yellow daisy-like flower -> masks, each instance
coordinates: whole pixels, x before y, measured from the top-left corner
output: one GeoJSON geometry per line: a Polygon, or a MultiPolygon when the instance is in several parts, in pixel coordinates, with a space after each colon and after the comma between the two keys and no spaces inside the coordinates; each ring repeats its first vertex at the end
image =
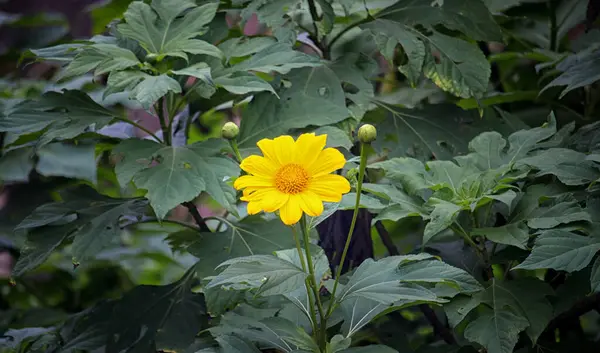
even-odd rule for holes
{"type": "Polygon", "coordinates": [[[235,181],[234,186],[237,190],[244,189],[242,200],[248,202],[248,214],[256,214],[261,211],[272,212],[279,211],[282,220],[287,226],[297,223],[302,216],[303,212],[311,216],[319,216],[323,211],[323,202],[339,202],[344,194],[350,192],[350,184],[346,178],[331,173],[343,167],[346,161],[342,153],[333,148],[325,148],[327,134],[317,136],[313,133],[300,135],[296,141],[290,136],[281,136],[274,139],[262,139],[257,144],[264,156],[253,155],[246,158],[241,162],[240,168],[249,174],[240,177],[235,181]]]}

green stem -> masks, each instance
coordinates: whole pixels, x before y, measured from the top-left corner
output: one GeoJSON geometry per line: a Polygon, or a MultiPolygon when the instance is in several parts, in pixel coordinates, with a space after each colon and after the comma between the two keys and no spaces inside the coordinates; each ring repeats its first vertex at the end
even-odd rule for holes
{"type": "Polygon", "coordinates": [[[319,19],[316,8],[314,0],[308,0],[309,11],[313,22],[313,25],[315,33],[314,32],[315,36],[319,41],[319,34],[318,30],[317,21],[319,21],[319,19]]]}
{"type": "Polygon", "coordinates": [[[470,236],[464,229],[461,225],[455,222],[455,225],[449,227],[456,233],[461,235],[466,243],[468,243],[474,250],[482,263],[483,263],[488,279],[493,279],[493,273],[485,245],[485,238],[483,241],[483,248],[480,248],[473,240],[470,236]]]}
{"type": "Polygon", "coordinates": [[[163,134],[163,139],[165,144],[169,146],[171,146],[171,136],[169,127],[170,123],[169,123],[165,120],[164,107],[164,103],[163,98],[160,98],[157,103],[157,105],[156,109],[163,134]]]}
{"type": "Polygon", "coordinates": [[[356,200],[352,219],[350,227],[340,261],[336,273],[333,289],[331,295],[331,300],[328,308],[326,317],[330,316],[333,310],[335,301],[335,296],[339,282],[343,266],[351,241],[356,223],[357,218],[360,207],[360,201],[364,176],[367,162],[367,155],[364,143],[361,143],[360,156],[359,178],[358,179],[356,189],[356,200]]]}
{"type": "Polygon", "coordinates": [[[557,51],[557,43],[558,39],[557,37],[558,31],[556,11],[557,4],[557,0],[548,0],[548,5],[550,21],[550,51],[557,51]]]}
{"type": "Polygon", "coordinates": [[[159,143],[163,143],[163,142],[158,136],[148,129],[136,122],[126,118],[118,117],[114,119],[122,122],[127,123],[145,132],[159,143]]]}
{"type": "MultiPolygon", "coordinates": [[[[313,331],[313,335],[315,339],[318,339],[318,331],[319,333],[317,322],[317,317],[314,302],[312,298],[311,291],[311,286],[308,279],[306,279],[305,282],[306,289],[309,302],[309,307],[311,324],[313,331]]],[[[304,258],[304,253],[300,244],[300,241],[296,231],[295,227],[291,226],[292,230],[294,239],[296,244],[296,248],[298,253],[303,271],[307,273],[307,266],[306,262],[304,258]]]]}
{"type": "Polygon", "coordinates": [[[335,43],[336,42],[346,33],[352,29],[360,25],[368,22],[372,20],[374,18],[373,17],[369,15],[369,16],[364,19],[363,19],[352,24],[340,31],[327,45],[328,48],[332,48],[335,43]]]}
{"type": "Polygon", "coordinates": [[[241,163],[243,159],[241,155],[239,150],[237,140],[235,139],[231,139],[233,140],[229,140],[230,145],[239,164],[240,163],[241,163]]]}
{"type": "Polygon", "coordinates": [[[325,314],[322,303],[320,297],[319,292],[320,278],[318,283],[316,277],[310,249],[309,229],[307,225],[306,216],[303,216],[300,221],[300,225],[303,233],[304,244],[310,277],[310,282],[313,293],[315,297],[317,306],[319,313],[320,323],[318,336],[320,340],[320,344],[321,348],[325,348],[327,342],[326,335],[326,321],[325,314]]]}

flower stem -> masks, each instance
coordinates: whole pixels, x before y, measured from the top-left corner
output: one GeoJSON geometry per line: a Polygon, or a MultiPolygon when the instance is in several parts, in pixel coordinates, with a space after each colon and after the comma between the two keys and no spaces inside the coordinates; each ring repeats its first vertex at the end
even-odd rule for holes
{"type": "Polygon", "coordinates": [[[324,349],[327,342],[326,335],[326,325],[325,314],[319,293],[319,289],[320,279],[317,283],[317,280],[310,250],[309,228],[306,219],[305,214],[300,221],[300,225],[303,232],[304,244],[310,277],[310,283],[313,293],[315,297],[317,306],[319,313],[320,322],[320,326],[316,326],[320,329],[319,332],[320,346],[324,349]]]}
{"type": "Polygon", "coordinates": [[[229,141],[230,145],[239,164],[240,163],[241,163],[243,159],[240,153],[238,146],[238,144],[236,139],[232,139],[230,140],[229,141]]]}
{"type": "Polygon", "coordinates": [[[340,261],[336,273],[333,289],[331,295],[331,299],[326,316],[329,317],[334,309],[335,297],[345,259],[350,245],[357,219],[358,214],[360,207],[360,201],[364,177],[367,161],[367,155],[365,147],[365,143],[361,143],[359,175],[356,188],[356,200],[352,220],[340,261]]]}
{"type": "MultiPolygon", "coordinates": [[[[310,279],[306,279],[305,282],[309,304],[310,318],[311,324],[313,331],[313,335],[317,340],[318,334],[317,315],[316,315],[314,302],[312,298],[309,280],[310,279]]],[[[294,238],[296,244],[296,248],[298,253],[303,271],[307,273],[307,266],[306,262],[304,258],[304,253],[300,244],[300,241],[294,226],[291,226],[294,238]]]]}

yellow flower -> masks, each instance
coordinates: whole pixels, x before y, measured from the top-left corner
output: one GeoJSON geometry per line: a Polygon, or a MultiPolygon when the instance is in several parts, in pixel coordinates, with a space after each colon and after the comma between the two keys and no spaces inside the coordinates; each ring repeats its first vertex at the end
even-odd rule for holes
{"type": "Polygon", "coordinates": [[[282,220],[287,226],[297,223],[302,216],[303,212],[311,216],[319,216],[323,211],[323,202],[339,202],[344,194],[350,192],[350,183],[343,177],[331,173],[343,167],[346,161],[342,153],[333,148],[325,148],[327,134],[317,136],[313,133],[300,135],[296,141],[290,136],[281,136],[274,139],[263,139],[257,143],[264,156],[253,155],[246,158],[242,161],[240,167],[249,174],[240,177],[235,181],[234,186],[237,190],[244,189],[242,200],[248,202],[248,214],[256,214],[261,211],[274,212],[278,210],[282,220]]]}

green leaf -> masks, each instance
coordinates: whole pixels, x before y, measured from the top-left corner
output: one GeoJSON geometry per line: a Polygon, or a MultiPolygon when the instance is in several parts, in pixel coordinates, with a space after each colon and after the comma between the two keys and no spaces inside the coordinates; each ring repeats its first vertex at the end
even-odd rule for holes
{"type": "Polygon", "coordinates": [[[552,87],[562,86],[566,86],[561,93],[559,98],[563,98],[567,93],[575,89],[589,85],[600,80],[600,69],[597,64],[600,59],[600,47],[596,45],[588,48],[578,53],[569,56],[558,64],[555,68],[562,73],[543,88],[540,92],[540,94],[552,87]]]}
{"type": "Polygon", "coordinates": [[[9,151],[0,157],[0,182],[6,182],[10,181],[21,182],[25,182],[29,180],[29,175],[34,166],[33,154],[31,149],[25,148],[9,151]]]}
{"type": "Polygon", "coordinates": [[[322,126],[313,131],[318,135],[327,134],[326,147],[342,147],[349,151],[352,147],[353,143],[349,136],[347,132],[339,128],[332,126],[322,126]]]}
{"type": "Polygon", "coordinates": [[[587,184],[600,178],[600,171],[595,167],[594,163],[586,159],[586,154],[578,152],[574,150],[562,148],[550,148],[534,156],[522,159],[517,164],[524,164],[532,167],[538,170],[536,177],[550,174],[555,176],[563,183],[567,185],[580,185],[587,184]]]}
{"type": "Polygon", "coordinates": [[[117,352],[135,347],[136,351],[163,350],[183,350],[191,344],[199,331],[207,326],[206,308],[204,302],[203,295],[190,291],[193,284],[193,272],[191,268],[181,279],[174,283],[163,286],[156,286],[144,285],[136,287],[131,291],[127,293],[116,303],[106,346],[106,351],[117,352]]]}
{"type": "Polygon", "coordinates": [[[286,319],[279,317],[269,317],[259,320],[244,316],[231,312],[223,316],[220,327],[211,328],[211,333],[215,334],[219,337],[233,334],[249,341],[258,343],[262,349],[276,349],[282,352],[296,352],[304,350],[310,352],[316,352],[319,348],[310,335],[307,334],[302,328],[297,326],[292,322],[286,319]]]}
{"type": "Polygon", "coordinates": [[[211,69],[209,65],[205,63],[201,62],[187,67],[179,70],[172,70],[171,72],[176,75],[192,76],[212,85],[211,69]]]}
{"type": "Polygon", "coordinates": [[[236,336],[230,335],[222,335],[216,338],[216,339],[222,349],[219,351],[210,348],[202,350],[196,353],[262,353],[253,344],[236,336]]]}
{"type": "Polygon", "coordinates": [[[467,316],[471,311],[481,304],[480,298],[476,295],[472,297],[465,295],[458,295],[451,299],[450,302],[444,304],[443,308],[448,320],[449,325],[454,328],[458,326],[467,316]]]}
{"type": "Polygon", "coordinates": [[[298,4],[299,0],[253,0],[242,10],[241,14],[242,18],[247,19],[255,13],[259,22],[273,28],[283,25],[285,21],[284,16],[298,4]]]}
{"type": "Polygon", "coordinates": [[[476,40],[502,40],[502,33],[500,27],[496,24],[493,17],[484,3],[480,0],[446,0],[439,2],[423,2],[408,0],[401,0],[377,14],[377,17],[411,25],[419,24],[431,27],[440,24],[450,29],[459,31],[476,40]]]}
{"type": "Polygon", "coordinates": [[[339,353],[398,353],[397,351],[389,347],[382,345],[368,345],[370,346],[359,347],[355,347],[339,351],[339,353]]]}
{"type": "Polygon", "coordinates": [[[234,258],[220,264],[219,267],[227,267],[223,271],[216,276],[207,284],[207,288],[222,286],[232,287],[238,289],[259,289],[259,293],[264,296],[281,295],[295,291],[298,287],[303,287],[308,274],[294,264],[284,259],[271,255],[253,255],[251,256],[234,258]]]}
{"type": "Polygon", "coordinates": [[[518,339],[519,333],[528,327],[529,323],[525,318],[508,310],[498,310],[500,311],[489,312],[480,316],[469,324],[464,331],[464,335],[467,340],[478,343],[485,347],[489,353],[512,353],[518,339]]]}
{"type": "Polygon", "coordinates": [[[426,106],[422,109],[405,109],[376,100],[372,102],[379,107],[366,114],[364,120],[375,123],[377,127],[379,136],[373,145],[380,153],[385,155],[389,158],[396,157],[411,157],[424,161],[435,159],[449,159],[459,154],[468,152],[468,141],[484,131],[493,129],[503,134],[508,134],[513,131],[510,126],[493,114],[485,114],[482,119],[473,111],[465,111],[453,105],[438,104],[426,106]]]}
{"type": "Polygon", "coordinates": [[[36,268],[46,261],[50,256],[63,242],[66,238],[71,228],[68,226],[45,227],[28,232],[26,240],[19,257],[12,270],[12,277],[18,277],[36,268]]]}
{"type": "Polygon", "coordinates": [[[600,249],[600,239],[593,237],[589,237],[578,235],[574,233],[559,229],[545,230],[536,240],[535,244],[531,253],[524,261],[512,269],[526,269],[530,270],[551,268],[557,270],[561,270],[569,272],[579,271],[588,265],[593,259],[595,255],[600,249]]]}
{"type": "Polygon", "coordinates": [[[215,78],[215,84],[232,93],[241,95],[253,92],[260,92],[265,91],[270,92],[277,96],[277,93],[271,84],[259,77],[251,73],[241,72],[237,72],[228,76],[215,78]]]}
{"type": "Polygon", "coordinates": [[[65,69],[64,75],[62,75],[61,80],[69,78],[83,75],[93,70],[96,77],[110,72],[123,70],[135,66],[142,64],[131,50],[112,44],[99,43],[83,47],[65,69]]]}
{"type": "Polygon", "coordinates": [[[591,222],[592,220],[590,214],[580,207],[576,201],[571,202],[561,202],[548,207],[541,207],[535,210],[531,213],[527,223],[529,227],[539,229],[546,229],[553,228],[561,224],[579,221],[591,222]]]}
{"type": "Polygon", "coordinates": [[[227,60],[238,57],[243,57],[257,53],[276,43],[276,38],[266,36],[264,37],[237,37],[229,39],[219,44],[218,46],[227,60]]]}
{"type": "Polygon", "coordinates": [[[126,23],[119,24],[117,28],[118,32],[125,37],[136,40],[147,52],[163,56],[173,56],[188,59],[185,53],[200,54],[206,54],[221,57],[220,50],[208,43],[193,38],[203,33],[206,25],[210,23],[214,17],[218,6],[218,2],[210,2],[201,6],[196,6],[194,2],[187,0],[153,0],[151,5],[138,1],[132,2],[124,15],[126,23]]]}
{"type": "Polygon", "coordinates": [[[425,245],[436,235],[443,231],[452,225],[462,208],[452,203],[440,199],[430,198],[428,202],[433,206],[433,210],[430,215],[430,219],[425,227],[422,244],[425,245]]]}
{"type": "Polygon", "coordinates": [[[597,258],[592,267],[591,277],[590,278],[591,288],[592,292],[600,292],[600,258],[597,258]]]}
{"type": "Polygon", "coordinates": [[[426,259],[426,260],[410,262],[398,265],[398,274],[401,278],[401,282],[408,282],[421,284],[425,283],[441,285],[446,285],[452,287],[455,291],[452,296],[461,293],[471,294],[481,291],[483,288],[470,274],[461,269],[449,265],[441,261],[434,259],[426,259]]]}
{"type": "Polygon", "coordinates": [[[0,132],[10,132],[16,137],[45,130],[37,142],[38,147],[54,140],[65,140],[74,138],[93,128],[97,130],[105,126],[116,117],[116,114],[95,103],[85,92],[74,90],[65,90],[61,93],[55,92],[46,92],[38,99],[23,102],[14,108],[4,116],[0,116],[0,132]]]}
{"type": "Polygon", "coordinates": [[[108,87],[114,86],[115,91],[111,89],[110,93],[117,93],[126,90],[130,90],[130,98],[137,100],[141,104],[144,109],[150,109],[153,104],[169,92],[181,93],[181,87],[176,80],[164,74],[157,76],[153,76],[143,73],[132,73],[125,71],[114,75],[110,74],[108,81],[108,87]],[[113,84],[116,80],[116,86],[113,84]]]}
{"type": "MultiPolygon", "coordinates": [[[[227,230],[216,233],[199,233],[192,231],[183,231],[194,241],[185,246],[187,251],[200,259],[197,271],[199,277],[204,278],[214,274],[214,269],[221,263],[229,259],[258,254],[270,254],[275,251],[293,247],[294,245],[293,235],[290,228],[284,225],[278,220],[266,221],[253,217],[247,217],[239,222],[227,224],[227,230]]],[[[176,241],[182,234],[175,233],[166,238],[171,242],[176,241]]]]}
{"type": "Polygon", "coordinates": [[[288,77],[292,87],[279,91],[280,100],[271,93],[260,93],[254,96],[253,101],[249,103],[240,127],[239,144],[241,148],[253,147],[256,142],[263,138],[271,138],[282,134],[293,128],[301,128],[311,125],[321,126],[336,123],[348,118],[348,111],[345,104],[345,97],[339,81],[335,74],[325,66],[316,68],[295,70],[288,77]]]}
{"type": "Polygon", "coordinates": [[[114,153],[123,153],[124,159],[118,163],[116,171],[120,182],[123,186],[132,175],[135,186],[147,190],[146,196],[149,200],[158,218],[163,219],[169,211],[182,202],[191,201],[204,191],[208,193],[220,204],[228,207],[232,201],[230,196],[233,192],[231,187],[223,182],[224,177],[231,177],[239,175],[239,168],[236,163],[227,158],[213,156],[221,149],[212,140],[180,147],[165,146],[157,143],[132,139],[124,141],[115,148],[114,153]]]}
{"type": "Polygon", "coordinates": [[[423,206],[423,200],[415,197],[410,196],[392,185],[376,184],[365,183],[363,186],[363,190],[389,201],[390,205],[377,215],[376,219],[388,219],[396,221],[403,218],[419,216],[422,217],[427,217],[427,212],[423,206]]]}
{"type": "Polygon", "coordinates": [[[121,233],[120,221],[123,216],[140,216],[144,214],[147,203],[144,199],[115,199],[100,195],[90,195],[89,197],[77,199],[70,199],[64,202],[46,204],[39,207],[19,224],[16,229],[27,229],[43,227],[28,235],[28,240],[35,246],[41,249],[44,246],[37,246],[37,231],[44,233],[56,232],[55,242],[53,248],[57,247],[59,243],[58,238],[63,239],[68,236],[73,239],[72,249],[73,261],[77,262],[93,258],[103,249],[114,241],[121,233]],[[50,224],[61,220],[65,225],[55,226],[50,224]]]}
{"type": "Polygon", "coordinates": [[[36,169],[41,175],[48,176],[61,176],[86,180],[96,185],[97,180],[97,171],[95,155],[95,145],[84,144],[70,145],[59,143],[51,143],[37,150],[37,154],[39,158],[36,169]]]}
{"type": "MultiPolygon", "coordinates": [[[[322,64],[318,57],[310,55],[294,50],[287,44],[278,42],[260,51],[248,59],[237,64],[225,70],[224,73],[227,74],[240,71],[244,72],[249,71],[254,71],[266,73],[270,73],[273,71],[283,74],[287,74],[292,69],[312,67],[320,67],[322,64]]],[[[320,72],[311,71],[318,74],[320,72]]]]}
{"type": "Polygon", "coordinates": [[[484,236],[489,240],[497,243],[515,246],[522,249],[526,250],[529,237],[529,231],[524,222],[519,222],[517,223],[511,223],[499,227],[481,228],[474,229],[471,231],[471,235],[477,235],[484,236]]]}
{"type": "Polygon", "coordinates": [[[371,164],[368,168],[379,169],[384,169],[386,177],[390,178],[391,180],[398,181],[409,194],[417,194],[420,190],[428,188],[432,185],[429,180],[429,176],[424,164],[418,160],[411,158],[393,158],[388,160],[371,164]]]}
{"type": "Polygon", "coordinates": [[[537,339],[544,330],[554,315],[553,307],[547,299],[547,296],[553,295],[553,291],[549,285],[539,280],[532,278],[522,278],[511,281],[503,282],[494,281],[482,294],[480,299],[483,303],[488,305],[497,313],[503,311],[511,310],[527,319],[529,324],[525,331],[535,344],[537,339]]]}

